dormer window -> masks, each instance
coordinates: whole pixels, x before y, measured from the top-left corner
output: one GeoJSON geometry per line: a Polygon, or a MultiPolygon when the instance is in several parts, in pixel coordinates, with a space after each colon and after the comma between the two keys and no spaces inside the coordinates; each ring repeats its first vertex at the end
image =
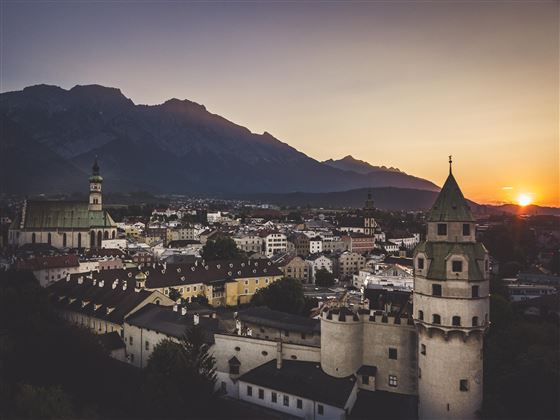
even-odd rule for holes
{"type": "Polygon", "coordinates": [[[447,224],[443,223],[438,223],[437,226],[437,235],[440,236],[446,236],[447,234],[447,224]]]}
{"type": "Polygon", "coordinates": [[[463,262],[461,261],[452,261],[452,272],[457,273],[459,273],[463,271],[463,262]]]}
{"type": "Polygon", "coordinates": [[[465,224],[463,224],[463,236],[470,236],[471,234],[471,225],[467,223],[465,224]]]}
{"type": "Polygon", "coordinates": [[[423,270],[424,268],[424,258],[418,258],[417,261],[417,267],[419,270],[423,270]]]}

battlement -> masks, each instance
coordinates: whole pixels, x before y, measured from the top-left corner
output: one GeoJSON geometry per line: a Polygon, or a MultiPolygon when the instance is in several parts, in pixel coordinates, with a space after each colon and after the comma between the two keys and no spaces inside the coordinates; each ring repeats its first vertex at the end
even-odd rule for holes
{"type": "Polygon", "coordinates": [[[414,321],[412,316],[406,315],[404,317],[396,313],[389,313],[379,310],[375,310],[359,309],[358,311],[354,311],[346,307],[341,307],[337,308],[330,308],[321,313],[321,318],[328,321],[344,323],[376,323],[394,325],[400,325],[414,327],[414,321]]]}

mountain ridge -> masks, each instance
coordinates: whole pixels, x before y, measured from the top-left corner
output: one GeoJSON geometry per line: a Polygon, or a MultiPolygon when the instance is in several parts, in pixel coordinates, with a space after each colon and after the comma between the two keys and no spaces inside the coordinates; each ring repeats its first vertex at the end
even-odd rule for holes
{"type": "Polygon", "coordinates": [[[1,183],[1,192],[26,193],[44,192],[50,184],[50,192],[72,192],[88,176],[93,158],[98,155],[103,175],[107,181],[105,188],[114,191],[146,190],[156,193],[302,192],[340,191],[362,187],[393,186],[437,191],[438,187],[430,181],[399,172],[379,171],[365,174],[333,168],[306,155],[267,132],[258,134],[219,115],[209,112],[205,106],[192,101],[172,98],[158,105],[137,105],[117,88],[109,88],[99,85],[78,85],[68,90],[55,86],[42,84],[0,94],[0,116],[6,145],[0,158],[2,179],[12,181],[1,183]],[[40,170],[28,162],[37,160],[38,150],[43,159],[40,170]],[[26,177],[12,177],[19,167],[26,169],[26,177]],[[49,179],[49,185],[35,180],[49,179]]]}

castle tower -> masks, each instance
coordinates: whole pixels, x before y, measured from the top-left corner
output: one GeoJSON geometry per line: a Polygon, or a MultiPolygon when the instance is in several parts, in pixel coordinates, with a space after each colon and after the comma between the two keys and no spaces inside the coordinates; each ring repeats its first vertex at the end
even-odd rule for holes
{"type": "Polygon", "coordinates": [[[368,194],[363,211],[364,221],[364,233],[369,236],[373,236],[375,229],[377,225],[374,216],[374,203],[372,197],[371,191],[368,191],[368,194]]]}
{"type": "Polygon", "coordinates": [[[98,162],[96,157],[92,169],[92,175],[89,179],[90,188],[89,199],[89,211],[102,211],[102,185],[103,179],[100,175],[99,167],[98,162]]]}
{"type": "Polygon", "coordinates": [[[427,240],[418,245],[414,252],[414,290],[413,301],[415,325],[418,331],[418,366],[419,418],[429,418],[475,418],[481,407],[483,394],[483,335],[489,324],[489,284],[488,253],[484,246],[475,240],[475,222],[468,205],[452,173],[450,156],[450,168],[449,175],[427,218],[427,240]]]}

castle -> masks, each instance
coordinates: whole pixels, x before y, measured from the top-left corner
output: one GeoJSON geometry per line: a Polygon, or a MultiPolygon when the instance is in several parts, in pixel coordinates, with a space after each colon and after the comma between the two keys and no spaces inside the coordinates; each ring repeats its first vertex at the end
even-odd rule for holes
{"type": "Polygon", "coordinates": [[[272,332],[265,324],[239,328],[238,335],[216,334],[213,349],[217,362],[218,385],[228,396],[305,418],[343,418],[352,411],[360,396],[372,396],[379,390],[417,399],[418,418],[476,418],[482,405],[483,353],[483,336],[489,325],[489,264],[487,251],[475,238],[475,222],[468,205],[452,173],[450,161],[449,175],[428,216],[426,240],[418,245],[414,252],[414,292],[369,290],[365,297],[369,299],[369,307],[353,310],[343,303],[338,306],[325,308],[320,315],[320,345],[312,344],[315,337],[312,331],[303,332],[297,322],[278,315],[272,332]]]}
{"type": "Polygon", "coordinates": [[[102,206],[102,185],[103,179],[100,175],[99,165],[96,158],[92,168],[92,174],[89,178],[89,202],[57,201],[25,201],[20,215],[15,219],[10,227],[8,237],[10,245],[21,246],[25,244],[47,244],[59,248],[101,248],[103,239],[115,239],[117,230],[116,224],[108,213],[102,206]]]}

